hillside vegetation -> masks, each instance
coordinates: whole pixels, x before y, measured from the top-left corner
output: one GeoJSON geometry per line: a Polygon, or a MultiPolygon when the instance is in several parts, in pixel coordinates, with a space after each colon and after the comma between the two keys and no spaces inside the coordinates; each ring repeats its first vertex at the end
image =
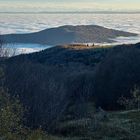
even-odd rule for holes
{"type": "Polygon", "coordinates": [[[27,117],[24,121],[25,126],[32,129],[37,129],[34,133],[31,130],[29,139],[31,140],[35,137],[40,137],[41,132],[43,139],[63,139],[88,140],[93,139],[98,140],[103,140],[107,139],[116,140],[126,139],[135,140],[139,140],[139,121],[140,114],[138,110],[123,112],[113,112],[115,111],[125,109],[123,105],[118,104],[118,101],[122,96],[127,99],[133,98],[131,92],[134,91],[134,87],[140,87],[140,47],[140,43],[132,45],[125,45],[110,47],[102,47],[82,45],[73,45],[57,46],[40,52],[29,54],[16,56],[11,58],[6,58],[1,60],[0,65],[3,69],[5,74],[4,83],[0,83],[8,89],[11,96],[17,96],[23,105],[28,111],[23,115],[27,117]],[[98,108],[102,108],[99,112],[98,108]],[[41,130],[45,130],[45,134],[41,130]],[[49,134],[46,136],[46,132],[49,134]]]}

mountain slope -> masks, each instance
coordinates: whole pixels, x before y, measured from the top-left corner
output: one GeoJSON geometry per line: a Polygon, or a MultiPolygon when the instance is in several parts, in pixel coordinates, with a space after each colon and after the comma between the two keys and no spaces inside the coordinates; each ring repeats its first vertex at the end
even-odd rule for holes
{"type": "Polygon", "coordinates": [[[36,127],[40,125],[50,126],[51,125],[63,117],[69,106],[75,106],[72,117],[77,118],[87,115],[86,108],[86,104],[91,96],[92,92],[92,82],[89,82],[93,79],[90,75],[93,71],[95,66],[102,58],[107,51],[100,52],[100,50],[92,49],[77,50],[68,48],[65,48],[65,46],[56,46],[58,47],[51,48],[40,52],[27,55],[22,55],[11,58],[2,63],[5,67],[5,73],[6,77],[5,84],[9,90],[12,95],[18,94],[21,100],[24,105],[29,107],[31,114],[27,114],[28,122],[31,126],[36,127]],[[93,61],[93,63],[90,62],[93,61]]]}
{"type": "Polygon", "coordinates": [[[120,109],[121,108],[117,103],[118,98],[122,96],[130,97],[130,91],[135,85],[140,86],[140,73],[139,75],[140,67],[140,44],[136,44],[134,45],[125,45],[119,46],[112,48],[88,48],[87,46],[83,46],[81,50],[78,45],[73,48],[73,46],[58,46],[39,52],[31,54],[25,55],[21,55],[8,59],[1,61],[1,67],[3,67],[5,72],[5,85],[9,90],[12,95],[19,95],[20,99],[25,106],[29,107],[29,114],[27,114],[27,124],[34,127],[42,126],[48,129],[48,127],[54,126],[56,122],[67,116],[73,119],[80,119],[89,116],[88,109],[88,103],[93,102],[96,107],[100,106],[105,109],[112,110],[120,109]]]}

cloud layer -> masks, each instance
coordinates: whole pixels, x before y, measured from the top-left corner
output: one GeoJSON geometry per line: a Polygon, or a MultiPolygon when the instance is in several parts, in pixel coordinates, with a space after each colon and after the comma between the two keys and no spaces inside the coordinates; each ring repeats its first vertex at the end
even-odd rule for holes
{"type": "Polygon", "coordinates": [[[140,11],[140,1],[138,0],[79,0],[75,1],[73,0],[69,1],[71,0],[38,0],[40,1],[34,0],[0,0],[0,10],[1,12],[14,11],[20,12],[21,11],[25,12],[26,11],[47,11],[99,11],[109,10],[113,11],[116,10],[136,11],[140,11]]]}

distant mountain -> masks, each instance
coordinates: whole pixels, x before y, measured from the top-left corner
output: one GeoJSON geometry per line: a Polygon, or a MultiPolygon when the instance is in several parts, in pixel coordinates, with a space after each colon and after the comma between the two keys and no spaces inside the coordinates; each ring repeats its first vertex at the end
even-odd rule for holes
{"type": "Polygon", "coordinates": [[[128,37],[131,36],[137,36],[137,34],[133,33],[126,32],[117,30],[110,29],[95,25],[86,25],[72,26],[68,25],[70,26],[62,26],[60,27],[47,29],[42,31],[33,33],[25,34],[14,34],[2,35],[0,36],[5,42],[10,43],[35,43],[40,44],[55,45],[62,44],[79,43],[98,43],[109,42],[107,43],[115,42],[113,39],[120,36],[128,37]]]}

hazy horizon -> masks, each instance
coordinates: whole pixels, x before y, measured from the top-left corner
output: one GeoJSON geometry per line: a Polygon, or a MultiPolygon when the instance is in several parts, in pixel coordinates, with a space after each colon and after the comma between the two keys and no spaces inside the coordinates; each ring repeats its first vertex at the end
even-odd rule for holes
{"type": "Polygon", "coordinates": [[[140,10],[138,11],[110,11],[104,10],[106,11],[4,11],[6,12],[0,11],[0,13],[9,14],[23,14],[21,13],[26,14],[62,14],[60,13],[64,14],[68,14],[66,13],[71,14],[75,14],[73,13],[77,14],[79,13],[79,14],[83,13],[81,14],[86,14],[87,12],[87,14],[91,13],[96,14],[130,14],[128,13],[133,14],[140,14],[140,10]]]}
{"type": "Polygon", "coordinates": [[[140,12],[140,1],[138,0],[39,0],[41,1],[33,0],[0,0],[0,12],[40,12],[96,12],[101,12],[105,11],[114,12],[140,12]]]}

